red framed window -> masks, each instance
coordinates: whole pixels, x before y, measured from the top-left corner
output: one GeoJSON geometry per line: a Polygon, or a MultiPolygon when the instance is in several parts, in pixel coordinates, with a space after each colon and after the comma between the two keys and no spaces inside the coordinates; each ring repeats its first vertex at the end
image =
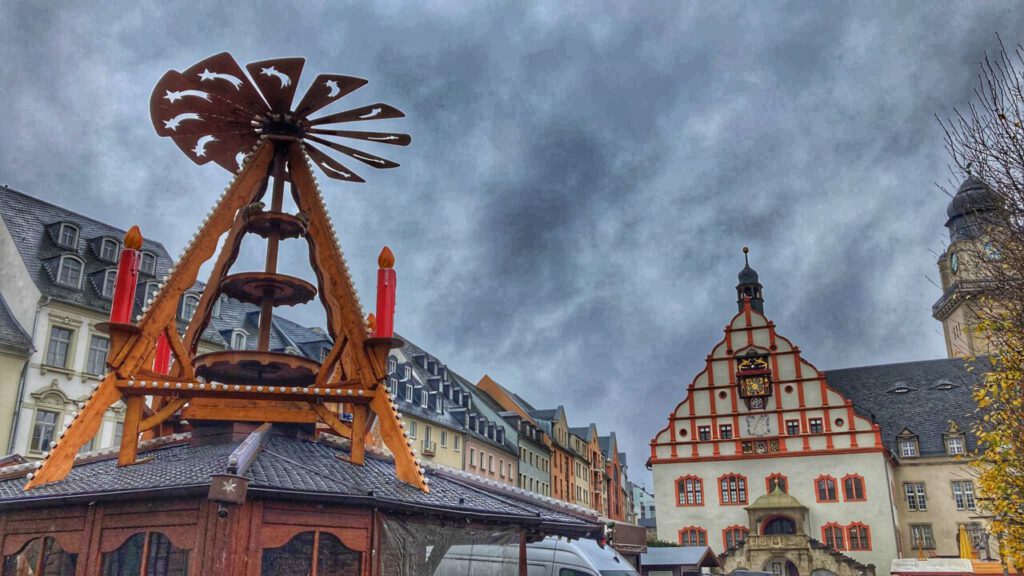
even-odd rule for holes
{"type": "Polygon", "coordinates": [[[749,529],[740,525],[732,525],[722,530],[724,549],[727,550],[739,544],[744,541],[749,532],[749,529]]]}
{"type": "Polygon", "coordinates": [[[702,528],[691,526],[679,530],[678,536],[679,544],[682,546],[707,546],[707,531],[702,528]]]}
{"type": "Polygon", "coordinates": [[[703,482],[701,478],[693,475],[678,478],[676,482],[677,502],[677,506],[704,506],[703,482]]]}
{"type": "Polygon", "coordinates": [[[800,423],[798,419],[791,419],[786,421],[786,431],[787,435],[794,436],[800,434],[800,423]]]}
{"type": "Polygon", "coordinates": [[[711,441],[711,426],[698,426],[698,441],[711,441]]]}
{"type": "Polygon", "coordinates": [[[810,433],[823,433],[823,422],[821,418],[809,418],[809,429],[810,433]]]}
{"type": "Polygon", "coordinates": [[[728,505],[747,504],[748,500],[747,493],[747,478],[738,474],[728,474],[722,476],[718,479],[719,485],[720,503],[723,505],[728,505]]]}
{"type": "Polygon", "coordinates": [[[838,502],[837,485],[836,480],[830,476],[824,475],[818,477],[815,481],[815,494],[818,502],[838,502]]]}
{"type": "Polygon", "coordinates": [[[860,475],[852,474],[843,477],[842,481],[843,487],[844,501],[866,501],[866,496],[864,480],[860,475]]]}
{"type": "Polygon", "coordinates": [[[868,526],[859,522],[854,522],[849,525],[847,530],[849,550],[856,550],[860,551],[867,550],[871,550],[870,534],[870,530],[868,526]]]}
{"type": "Polygon", "coordinates": [[[834,522],[830,522],[822,526],[822,540],[828,547],[838,551],[846,550],[845,535],[846,531],[844,527],[834,522]]]}
{"type": "Polygon", "coordinates": [[[780,473],[773,473],[765,478],[766,490],[770,494],[777,485],[783,492],[788,493],[788,478],[784,475],[780,473]]]}
{"type": "Polygon", "coordinates": [[[719,427],[719,438],[725,440],[732,439],[733,435],[732,424],[720,424],[719,427]]]}

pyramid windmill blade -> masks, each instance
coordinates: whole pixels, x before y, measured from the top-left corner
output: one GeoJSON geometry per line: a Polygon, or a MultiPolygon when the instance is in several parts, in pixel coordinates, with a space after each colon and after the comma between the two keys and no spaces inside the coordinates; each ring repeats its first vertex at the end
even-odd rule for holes
{"type": "Polygon", "coordinates": [[[300,102],[296,107],[295,112],[296,117],[304,117],[323,108],[360,88],[369,82],[363,78],[332,74],[320,74],[315,79],[300,102]]]}
{"type": "MultiPolygon", "coordinates": [[[[172,139],[185,154],[195,163],[201,165],[214,161],[217,156],[229,153],[233,156],[239,149],[236,147],[225,150],[225,144],[238,141],[240,137],[244,137],[250,142],[256,143],[257,137],[248,132],[222,132],[220,133],[183,135],[179,136],[173,136],[172,139]]],[[[236,168],[231,168],[232,173],[236,168]]]]}
{"type": "Polygon", "coordinates": [[[403,112],[389,105],[382,103],[377,103],[311,120],[310,125],[315,126],[326,124],[382,119],[401,118],[405,116],[403,112]]]}
{"type": "Polygon", "coordinates": [[[347,155],[372,167],[379,169],[386,169],[398,167],[399,164],[381,157],[365,152],[358,150],[311,135],[307,135],[308,140],[322,144],[330,148],[347,155]]]}
{"type": "Polygon", "coordinates": [[[411,142],[411,138],[408,134],[353,131],[337,130],[331,130],[312,128],[306,131],[311,134],[325,135],[356,139],[372,142],[400,146],[408,146],[411,142]]]}
{"type": "Polygon", "coordinates": [[[216,94],[227,101],[234,103],[240,108],[254,113],[269,112],[269,108],[241,68],[229,53],[224,52],[210,57],[194,65],[182,73],[186,79],[199,85],[202,89],[216,94]]]}
{"type": "Polygon", "coordinates": [[[320,168],[327,176],[336,179],[354,182],[366,182],[361,177],[337,161],[310,144],[306,144],[305,147],[307,154],[320,168]]]}
{"type": "Polygon", "coordinates": [[[272,112],[278,114],[290,113],[291,105],[304,64],[304,58],[280,58],[250,63],[245,66],[269,105],[272,112]]]}
{"type": "Polygon", "coordinates": [[[161,79],[151,96],[150,104],[151,118],[155,131],[161,136],[172,136],[192,133],[193,130],[206,131],[221,131],[210,126],[231,123],[244,127],[249,125],[252,115],[231,102],[224,99],[214,92],[204,90],[198,85],[189,81],[181,74],[175,71],[169,71],[161,79]]]}

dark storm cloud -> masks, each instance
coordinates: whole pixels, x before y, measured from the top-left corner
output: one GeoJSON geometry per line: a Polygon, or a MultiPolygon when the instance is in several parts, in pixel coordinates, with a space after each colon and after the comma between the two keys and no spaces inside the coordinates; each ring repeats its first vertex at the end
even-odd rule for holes
{"type": "MultiPolygon", "coordinates": [[[[368,77],[372,83],[347,99],[354,105],[388,100],[409,114],[391,126],[414,134],[411,149],[388,152],[404,166],[389,173],[368,173],[366,185],[322,184],[358,285],[371,306],[374,257],[385,242],[399,255],[399,330],[474,381],[485,372],[540,405],[566,404],[571,423],[615,430],[640,479],[646,443],[694,376],[735,309],[733,286],[745,244],[765,286],[768,314],[820,369],[943,356],[939,324],[930,318],[936,253],[943,250],[945,199],[933,184],[948,179],[936,115],[970,100],[979,57],[996,45],[995,32],[1016,43],[1024,18],[1013,3],[649,3],[382,3],[342,6],[332,3],[212,3],[186,8],[164,3],[109,2],[92,6],[7,2],[0,5],[3,146],[0,150],[0,182],[125,227],[135,222],[177,254],[228,177],[216,167],[193,167],[170,142],[154,136],[148,116],[149,91],[166,68],[182,69],[210,54],[230,49],[241,62],[294,54],[307,57],[307,73],[338,72],[368,77]]],[[[302,250],[286,244],[285,270],[306,275],[302,250]]],[[[292,311],[301,322],[321,323],[314,306],[292,311]]]]}

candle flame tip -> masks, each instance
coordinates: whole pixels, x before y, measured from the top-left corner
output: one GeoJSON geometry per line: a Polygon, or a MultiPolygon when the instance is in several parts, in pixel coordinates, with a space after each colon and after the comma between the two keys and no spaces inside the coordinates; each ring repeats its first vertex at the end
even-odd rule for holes
{"type": "Polygon", "coordinates": [[[124,248],[132,250],[140,250],[143,244],[143,238],[140,229],[137,225],[133,225],[124,236],[124,248]]]}
{"type": "Polygon", "coordinates": [[[380,268],[388,269],[393,268],[395,261],[395,257],[392,251],[388,246],[384,246],[380,253],[378,260],[378,264],[380,268]]]}
{"type": "Polygon", "coordinates": [[[366,319],[366,323],[368,327],[372,332],[376,327],[376,318],[373,313],[369,313],[366,319]]]}

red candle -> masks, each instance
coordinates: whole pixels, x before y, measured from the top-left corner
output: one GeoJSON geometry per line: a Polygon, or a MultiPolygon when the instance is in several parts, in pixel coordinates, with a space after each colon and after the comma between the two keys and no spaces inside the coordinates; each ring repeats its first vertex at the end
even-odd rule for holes
{"type": "Polygon", "coordinates": [[[110,317],[111,323],[130,323],[138,278],[141,259],[140,250],[143,243],[143,238],[138,226],[132,226],[124,237],[124,247],[121,251],[116,278],[110,317]]]}
{"type": "Polygon", "coordinates": [[[171,350],[166,338],[166,334],[161,333],[156,346],[154,362],[154,372],[161,374],[168,374],[170,367],[171,350]]]}
{"type": "Polygon", "coordinates": [[[395,258],[391,250],[386,245],[382,250],[378,258],[377,310],[376,317],[376,330],[373,336],[385,338],[391,338],[394,332],[393,328],[397,277],[394,268],[395,258]]]}

